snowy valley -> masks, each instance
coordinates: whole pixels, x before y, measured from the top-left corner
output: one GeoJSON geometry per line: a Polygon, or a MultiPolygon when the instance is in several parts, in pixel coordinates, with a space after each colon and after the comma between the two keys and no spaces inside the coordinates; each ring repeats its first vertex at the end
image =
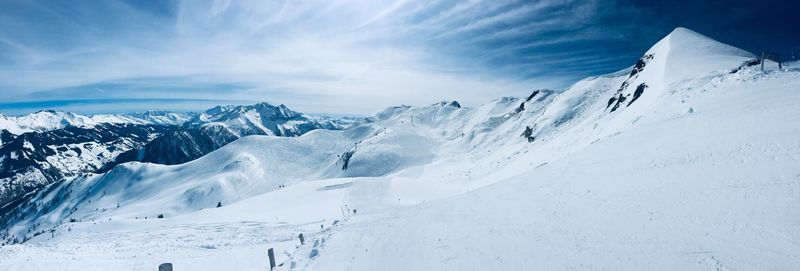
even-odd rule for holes
{"type": "MultiPolygon", "coordinates": [[[[283,105],[275,106],[265,103],[240,106],[218,106],[198,114],[157,111],[129,114],[110,114],[87,116],[68,112],[54,111],[42,111],[19,117],[0,117],[8,122],[0,122],[0,132],[3,140],[0,144],[0,217],[19,206],[45,186],[84,174],[106,172],[118,164],[133,161],[151,162],[162,164],[176,164],[194,160],[243,136],[250,135],[298,136],[315,129],[344,129],[361,120],[357,118],[335,119],[307,115],[292,111],[283,105]]],[[[14,219],[2,219],[3,225],[14,219]]]]}
{"type": "MultiPolygon", "coordinates": [[[[57,121],[38,116],[35,125],[0,117],[8,137],[0,147],[0,165],[11,165],[10,159],[35,157],[32,138],[96,127],[139,127],[145,140],[125,139],[122,131],[109,133],[124,142],[95,152],[84,148],[76,156],[45,152],[27,165],[45,172],[39,161],[62,165],[59,177],[38,182],[21,203],[10,206],[0,223],[0,270],[155,270],[160,263],[172,263],[176,270],[269,270],[267,250],[273,248],[279,270],[791,270],[800,265],[800,127],[800,64],[765,71],[744,64],[757,56],[679,27],[648,50],[636,64],[618,72],[584,79],[563,90],[536,90],[523,97],[503,97],[472,108],[448,100],[424,106],[395,106],[369,117],[352,119],[313,117],[264,103],[250,106],[217,107],[200,114],[172,116],[159,122],[111,120],[112,116],[69,116],[57,121]],[[101,154],[109,159],[77,158],[92,169],[74,168],[67,158],[101,154]]],[[[2,168],[3,178],[14,175],[21,166],[2,168]]]]}

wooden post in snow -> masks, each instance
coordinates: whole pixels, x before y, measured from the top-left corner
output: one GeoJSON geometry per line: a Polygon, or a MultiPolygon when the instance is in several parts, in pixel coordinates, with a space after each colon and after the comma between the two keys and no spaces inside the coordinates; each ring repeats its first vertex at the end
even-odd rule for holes
{"type": "Polygon", "coordinates": [[[270,266],[270,270],[273,270],[276,266],[275,258],[274,253],[274,252],[273,248],[269,248],[268,251],[269,262],[270,266]]]}
{"type": "Polygon", "coordinates": [[[171,263],[163,263],[159,265],[158,270],[161,271],[173,271],[173,267],[171,263]]]}
{"type": "Polygon", "coordinates": [[[298,236],[298,237],[300,241],[301,245],[304,245],[304,236],[301,232],[298,236]]]}

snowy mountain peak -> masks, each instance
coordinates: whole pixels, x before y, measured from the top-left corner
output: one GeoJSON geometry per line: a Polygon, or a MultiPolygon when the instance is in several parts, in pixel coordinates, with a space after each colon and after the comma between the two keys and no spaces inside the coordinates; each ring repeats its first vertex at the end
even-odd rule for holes
{"type": "Polygon", "coordinates": [[[120,155],[112,166],[121,163],[132,161],[139,161],[163,164],[178,164],[191,161],[220,148],[242,137],[253,135],[264,135],[282,137],[296,137],[316,129],[328,129],[335,130],[344,129],[358,123],[361,119],[345,119],[310,116],[293,111],[283,104],[276,106],[263,102],[254,105],[217,106],[195,116],[178,129],[174,131],[158,137],[141,148],[120,155]]]}
{"type": "Polygon", "coordinates": [[[283,104],[275,106],[265,102],[250,105],[224,106],[217,106],[204,112],[192,120],[189,124],[203,124],[209,122],[227,122],[229,121],[240,122],[248,116],[253,117],[263,118],[271,120],[286,120],[300,116],[301,114],[291,110],[283,104]]]}
{"type": "Polygon", "coordinates": [[[101,114],[89,116],[57,110],[41,110],[30,114],[21,116],[10,116],[0,115],[0,130],[7,130],[13,134],[20,134],[30,132],[44,132],[68,127],[89,128],[94,127],[100,124],[128,124],[151,125],[181,125],[190,118],[191,114],[162,111],[148,111],[140,113],[110,114],[101,114]]]}
{"type": "MultiPolygon", "coordinates": [[[[450,107],[461,108],[461,104],[456,101],[442,101],[437,104],[442,107],[448,106],[450,107]]],[[[435,105],[437,105],[436,103],[435,105]]]]}
{"type": "Polygon", "coordinates": [[[89,117],[67,112],[51,110],[42,110],[23,116],[0,116],[0,130],[7,130],[13,134],[18,134],[35,131],[46,131],[55,129],[59,129],[70,126],[79,127],[88,127],[98,124],[89,117]]]}
{"type": "Polygon", "coordinates": [[[704,35],[684,27],[678,27],[653,46],[654,48],[659,46],[668,41],[670,47],[674,49],[685,50],[695,50],[695,53],[712,54],[752,57],[753,55],[750,53],[741,49],[722,43],[704,35]]]}
{"type": "Polygon", "coordinates": [[[267,103],[211,108],[180,127],[109,127],[106,137],[72,128],[45,133],[31,133],[15,138],[0,130],[0,139],[11,138],[15,142],[0,148],[0,162],[17,169],[28,164],[68,168],[69,177],[45,187],[45,166],[36,171],[6,170],[15,184],[26,173],[28,183],[39,181],[39,190],[12,192],[25,197],[5,217],[0,206],[0,270],[60,269],[127,269],[169,262],[187,270],[220,269],[267,270],[266,251],[276,252],[277,270],[339,270],[345,265],[352,270],[519,270],[535,263],[543,269],[620,269],[717,270],[790,269],[799,265],[800,237],[795,221],[800,185],[796,158],[798,125],[786,125],[800,116],[799,71],[795,66],[778,72],[729,72],[753,55],[683,28],[677,28],[647,51],[630,69],[581,80],[564,90],[537,89],[518,97],[503,97],[469,109],[452,100],[417,106],[392,106],[362,122],[310,116],[267,103]],[[105,173],[78,175],[82,168],[120,152],[119,146],[126,150],[105,173]],[[98,148],[98,143],[117,142],[122,136],[126,144],[98,148]],[[84,141],[57,143],[50,139],[68,137],[84,141]]]}
{"type": "MultiPolygon", "coordinates": [[[[305,122],[311,118],[291,110],[283,104],[275,106],[265,102],[261,102],[253,105],[217,106],[202,113],[193,118],[184,125],[188,128],[199,128],[219,130],[223,133],[231,133],[237,137],[256,134],[276,135],[293,134],[292,132],[285,131],[284,123],[295,121],[300,122],[305,122]]],[[[292,128],[289,130],[296,130],[298,129],[292,128]]],[[[289,126],[293,126],[291,122],[289,126]]]]}
{"type": "Polygon", "coordinates": [[[407,105],[393,106],[388,107],[382,111],[366,119],[372,122],[377,121],[393,119],[406,118],[414,116],[425,118],[430,118],[436,116],[442,116],[447,115],[457,110],[463,109],[460,103],[456,101],[439,101],[441,102],[434,103],[427,106],[411,106],[407,105]]]}
{"type": "Polygon", "coordinates": [[[701,85],[704,81],[699,79],[727,73],[738,67],[743,63],[755,57],[753,54],[738,48],[717,41],[713,39],[683,27],[678,27],[651,47],[635,64],[631,70],[628,79],[623,82],[615,94],[609,100],[606,109],[613,112],[620,108],[629,106],[638,100],[645,104],[652,103],[666,91],[670,90],[675,84],[696,81],[701,85]]]}
{"type": "Polygon", "coordinates": [[[726,72],[742,64],[742,61],[756,57],[752,53],[720,42],[691,30],[683,27],[678,27],[648,50],[645,55],[653,55],[655,59],[661,59],[656,62],[663,66],[663,74],[668,76],[668,83],[684,79],[693,75],[700,75],[717,71],[722,71],[726,72]]]}

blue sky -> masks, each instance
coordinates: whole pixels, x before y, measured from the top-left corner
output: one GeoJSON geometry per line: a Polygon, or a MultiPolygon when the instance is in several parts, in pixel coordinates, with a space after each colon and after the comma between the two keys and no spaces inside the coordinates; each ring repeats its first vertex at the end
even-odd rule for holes
{"type": "Polygon", "coordinates": [[[7,0],[0,2],[0,99],[0,112],[14,115],[47,108],[87,113],[141,111],[151,109],[180,110],[201,110],[215,104],[252,103],[258,101],[284,104],[303,112],[368,114],[393,104],[427,104],[451,98],[470,106],[503,96],[521,96],[536,88],[562,88],[583,77],[611,72],[630,66],[650,46],[677,26],[687,27],[721,41],[754,52],[765,50],[782,52],[789,59],[792,50],[800,52],[800,34],[796,26],[786,24],[800,5],[783,1],[729,1],[719,2],[687,1],[498,1],[324,0],[290,1],[249,0],[187,1],[67,1],[7,0]]]}

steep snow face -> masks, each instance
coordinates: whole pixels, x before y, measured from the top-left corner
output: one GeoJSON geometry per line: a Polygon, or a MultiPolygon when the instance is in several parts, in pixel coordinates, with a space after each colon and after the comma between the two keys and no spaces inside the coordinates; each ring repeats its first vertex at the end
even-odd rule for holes
{"type": "Polygon", "coordinates": [[[659,61],[654,62],[655,65],[663,65],[662,81],[667,86],[678,81],[728,72],[733,68],[739,66],[745,61],[756,57],[751,53],[743,50],[717,41],[686,28],[678,27],[644,54],[664,54],[665,63],[655,64],[659,61]]]}
{"type": "Polygon", "coordinates": [[[646,107],[652,104],[677,87],[698,87],[699,85],[689,86],[694,82],[706,82],[708,77],[715,76],[729,72],[755,56],[748,52],[719,42],[688,29],[679,27],[658,42],[641,57],[634,66],[628,79],[622,83],[616,94],[608,101],[607,108],[612,112],[633,105],[636,101],[638,107],[646,107]]]}

